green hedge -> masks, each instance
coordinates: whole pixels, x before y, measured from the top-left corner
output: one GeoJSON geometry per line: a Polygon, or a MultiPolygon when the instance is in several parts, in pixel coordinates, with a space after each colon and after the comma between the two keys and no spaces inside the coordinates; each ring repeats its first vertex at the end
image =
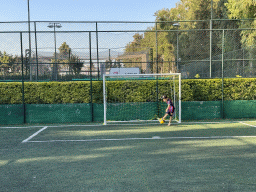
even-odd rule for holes
{"type": "MultiPolygon", "coordinates": [[[[24,82],[25,103],[30,104],[45,104],[68,103],[90,103],[90,81],[84,81],[82,82],[24,82]]],[[[142,102],[155,100],[156,94],[156,80],[147,81],[142,79],[141,81],[133,81],[131,84],[126,81],[113,81],[107,82],[109,87],[117,87],[119,88],[108,92],[108,98],[117,102],[121,95],[125,95],[127,102],[142,102]]],[[[194,79],[190,80],[186,79],[182,81],[182,101],[216,101],[222,99],[222,83],[221,79],[194,79]]],[[[235,79],[224,79],[224,100],[256,100],[256,78],[237,78],[235,79]]],[[[18,104],[22,103],[22,82],[0,82],[0,104],[18,104]]],[[[103,98],[102,91],[103,86],[101,81],[93,81],[92,83],[93,103],[102,103],[103,98]]],[[[163,94],[170,94],[170,88],[173,89],[173,81],[159,80],[158,83],[159,91],[159,97],[163,94]]],[[[175,82],[176,90],[178,86],[178,82],[175,82]]]]}
{"type": "MultiPolygon", "coordinates": [[[[87,82],[24,82],[24,95],[25,103],[30,104],[46,104],[69,103],[90,103],[90,82],[86,81],[87,82]]],[[[0,104],[17,104],[22,103],[22,83],[17,83],[13,82],[11,83],[0,83],[0,104]]],[[[97,103],[97,100],[102,100],[102,82],[93,82],[93,90],[94,98],[93,102],[97,103]]]]}

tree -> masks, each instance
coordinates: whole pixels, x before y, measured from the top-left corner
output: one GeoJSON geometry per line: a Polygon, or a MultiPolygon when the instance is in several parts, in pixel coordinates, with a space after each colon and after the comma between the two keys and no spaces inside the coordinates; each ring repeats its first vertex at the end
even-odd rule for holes
{"type": "Polygon", "coordinates": [[[242,47],[248,51],[249,59],[249,64],[248,69],[245,70],[253,76],[256,72],[253,66],[254,65],[256,64],[254,60],[255,60],[256,48],[256,31],[254,30],[256,27],[256,19],[255,21],[256,15],[256,4],[255,0],[227,0],[229,1],[225,4],[229,11],[228,15],[230,19],[236,18],[237,19],[248,19],[246,20],[242,20],[242,22],[240,22],[239,27],[242,29],[241,34],[241,41],[242,47]],[[247,30],[249,29],[247,28],[251,29],[253,30],[247,30]]]}
{"type": "Polygon", "coordinates": [[[167,23],[160,24],[160,28],[166,30],[175,30],[179,29],[180,32],[176,31],[170,31],[166,36],[169,42],[176,48],[171,50],[177,52],[177,43],[179,47],[178,53],[179,51],[179,57],[182,61],[187,60],[196,59],[194,60],[203,59],[209,57],[209,40],[210,38],[208,28],[209,30],[209,23],[210,22],[206,21],[210,19],[211,4],[211,0],[182,0],[177,3],[175,8],[170,9],[163,9],[155,13],[156,21],[170,21],[167,23]],[[201,20],[197,22],[179,22],[179,28],[172,25],[180,20],[201,20]],[[201,29],[197,31],[185,32],[181,32],[181,30],[187,30],[190,29],[201,29]],[[206,28],[208,30],[202,30],[206,28]]]}
{"type": "MultiPolygon", "coordinates": [[[[149,32],[156,29],[157,28],[153,27],[143,34],[138,34],[138,33],[133,36],[134,40],[127,45],[125,51],[126,53],[131,54],[131,53],[135,55],[138,54],[144,54],[150,50],[152,48],[154,53],[156,53],[156,33],[154,32],[149,32]]],[[[164,66],[170,63],[165,63],[165,61],[168,61],[173,59],[174,58],[173,53],[173,48],[172,44],[168,41],[168,37],[166,36],[170,35],[166,32],[158,32],[157,34],[158,46],[158,65],[161,71],[164,71],[165,68],[168,69],[164,66]]],[[[138,67],[138,62],[141,62],[142,60],[141,58],[135,57],[136,58],[124,59],[125,65],[127,67],[138,67]]],[[[153,61],[156,61],[156,55],[153,54],[153,61]]]]}
{"type": "MultiPolygon", "coordinates": [[[[80,73],[84,63],[82,62],[81,61],[78,56],[77,56],[72,53],[72,50],[66,42],[63,42],[59,48],[58,49],[60,53],[58,58],[57,63],[62,63],[62,68],[67,69],[67,68],[73,72],[77,75],[80,73]]],[[[54,60],[51,61],[54,63],[54,60]]]]}
{"type": "Polygon", "coordinates": [[[256,16],[256,2],[253,0],[228,0],[228,2],[224,5],[226,5],[229,11],[229,18],[235,18],[239,19],[250,18],[255,18],[256,16]]]}
{"type": "MultiPolygon", "coordinates": [[[[254,19],[252,20],[247,20],[240,23],[240,28],[250,28],[254,29],[256,26],[256,21],[254,20],[256,17],[256,2],[253,0],[228,0],[227,4],[226,2],[225,4],[228,9],[228,17],[231,19],[254,19]]],[[[241,42],[243,46],[243,47],[248,48],[256,47],[256,34],[255,30],[243,30],[241,33],[241,42]]]]}
{"type": "Polygon", "coordinates": [[[81,70],[83,66],[83,62],[81,62],[78,56],[72,55],[70,59],[69,64],[70,68],[75,74],[76,75],[80,74],[81,70]]]}
{"type": "Polygon", "coordinates": [[[139,35],[141,34],[137,33],[133,36],[134,40],[133,41],[126,45],[125,50],[127,52],[137,52],[141,50],[141,42],[143,38],[143,34],[139,35]]]}
{"type": "Polygon", "coordinates": [[[2,72],[3,70],[3,75],[6,76],[10,69],[14,70],[14,64],[17,59],[17,57],[13,57],[12,55],[9,55],[4,51],[3,55],[0,51],[0,68],[2,72]]]}
{"type": "MultiPolygon", "coordinates": [[[[218,20],[213,22],[213,28],[220,29],[239,29],[239,23],[241,23],[237,20],[228,20],[229,18],[229,13],[226,4],[229,0],[220,0],[217,4],[216,12],[215,13],[216,17],[224,20],[218,20]]],[[[240,30],[226,30],[225,33],[225,51],[228,52],[236,50],[241,49],[241,39],[240,30]]],[[[215,38],[214,42],[218,42],[214,44],[213,45],[213,55],[217,55],[221,53],[222,45],[222,31],[215,31],[214,34],[213,38],[215,38]]]]}
{"type": "Polygon", "coordinates": [[[60,53],[59,52],[59,57],[57,58],[62,59],[68,59],[71,51],[71,48],[66,44],[68,43],[64,42],[62,44],[58,49],[60,53]]]}

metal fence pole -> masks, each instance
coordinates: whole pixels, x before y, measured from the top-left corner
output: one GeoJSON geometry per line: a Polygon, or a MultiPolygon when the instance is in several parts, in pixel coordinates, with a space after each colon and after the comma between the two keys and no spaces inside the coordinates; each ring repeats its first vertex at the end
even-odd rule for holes
{"type": "Polygon", "coordinates": [[[155,31],[156,37],[156,72],[158,75],[158,40],[157,36],[158,38],[157,29],[157,23],[155,24],[156,26],[156,33],[155,31]]]}
{"type": "Polygon", "coordinates": [[[54,43],[55,47],[54,58],[55,59],[53,69],[53,80],[56,80],[57,82],[57,78],[58,74],[56,74],[57,72],[57,60],[56,45],[56,28],[55,30],[56,25],[55,27],[56,24],[54,22],[54,43]]]}
{"type": "Polygon", "coordinates": [[[211,12],[210,27],[210,50],[209,54],[210,60],[210,74],[209,72],[210,79],[212,76],[212,27],[213,13],[213,0],[211,0],[211,12]]]}
{"type": "Polygon", "coordinates": [[[211,79],[212,75],[212,18],[210,21],[210,49],[209,53],[210,61],[210,65],[209,76],[211,79]]]}
{"type": "Polygon", "coordinates": [[[96,21],[96,39],[97,53],[97,65],[98,77],[98,81],[100,77],[99,72],[100,74],[99,60],[99,55],[98,40],[98,24],[96,21]]]}
{"type": "Polygon", "coordinates": [[[222,34],[223,32],[222,37],[222,118],[225,118],[224,107],[224,44],[225,32],[223,29],[222,34]]]}
{"type": "MultiPolygon", "coordinates": [[[[158,85],[158,76],[156,76],[156,95],[157,109],[157,114],[159,118],[160,111],[160,107],[159,103],[158,99],[159,100],[158,96],[159,92],[158,85]]],[[[157,23],[155,24],[156,26],[156,72],[158,75],[158,41],[157,36],[158,38],[157,34],[158,36],[157,31],[157,23]]]]}
{"type": "Polygon", "coordinates": [[[21,61],[22,67],[21,65],[22,75],[22,98],[23,114],[23,122],[25,125],[26,121],[26,111],[25,100],[24,93],[25,95],[24,86],[24,65],[23,50],[22,36],[22,32],[20,32],[20,38],[21,54],[21,61]]]}
{"type": "Polygon", "coordinates": [[[177,56],[176,54],[177,69],[177,74],[179,71],[179,33],[177,30],[177,48],[176,46],[177,50],[177,54],[176,52],[177,56]]]}
{"type": "Polygon", "coordinates": [[[93,100],[93,93],[92,78],[92,58],[91,43],[91,32],[89,32],[89,49],[90,57],[89,55],[90,59],[90,90],[91,104],[90,102],[91,106],[91,120],[93,123],[94,119],[94,115],[93,100]]]}
{"type": "Polygon", "coordinates": [[[37,65],[36,69],[37,67],[36,74],[36,81],[38,81],[38,75],[39,71],[38,66],[39,68],[38,63],[38,54],[37,39],[36,26],[36,22],[34,22],[34,27],[35,33],[34,31],[35,35],[35,44],[36,58],[36,67],[37,65]]]}
{"type": "Polygon", "coordinates": [[[33,79],[32,73],[34,72],[32,70],[33,66],[31,64],[31,37],[30,22],[30,11],[29,0],[27,0],[28,12],[28,27],[29,41],[29,56],[28,60],[30,72],[30,81],[34,80],[33,79]]]}

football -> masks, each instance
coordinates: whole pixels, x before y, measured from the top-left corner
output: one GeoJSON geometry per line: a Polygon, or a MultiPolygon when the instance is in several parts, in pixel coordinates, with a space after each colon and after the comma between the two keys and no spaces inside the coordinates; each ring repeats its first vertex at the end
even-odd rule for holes
{"type": "Polygon", "coordinates": [[[161,124],[165,123],[165,120],[161,118],[158,119],[160,123],[161,124]]]}
{"type": "Polygon", "coordinates": [[[161,119],[160,121],[160,125],[161,124],[165,123],[165,120],[161,119]]]}

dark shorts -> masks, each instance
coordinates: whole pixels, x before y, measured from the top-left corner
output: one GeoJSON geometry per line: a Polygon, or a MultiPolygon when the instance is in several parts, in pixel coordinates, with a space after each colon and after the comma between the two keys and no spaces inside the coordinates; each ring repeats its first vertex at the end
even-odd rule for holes
{"type": "Polygon", "coordinates": [[[172,116],[175,110],[176,109],[172,106],[171,106],[168,111],[169,112],[165,112],[169,115],[172,116]]]}

